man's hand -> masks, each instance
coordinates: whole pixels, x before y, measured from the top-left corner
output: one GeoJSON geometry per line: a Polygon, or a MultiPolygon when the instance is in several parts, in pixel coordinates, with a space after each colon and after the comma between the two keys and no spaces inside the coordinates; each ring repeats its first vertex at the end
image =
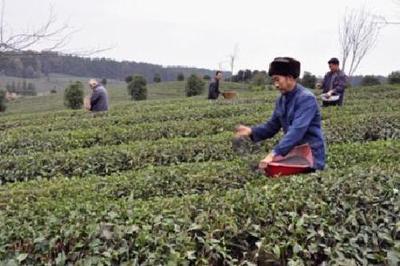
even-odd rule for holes
{"type": "Polygon", "coordinates": [[[335,91],[331,90],[326,94],[330,97],[335,93],[333,92],[335,91]]]}
{"type": "Polygon", "coordinates": [[[91,107],[90,104],[90,96],[86,96],[84,99],[84,108],[89,111],[91,107]]]}
{"type": "Polygon", "coordinates": [[[260,161],[259,165],[259,169],[263,169],[267,168],[268,164],[274,160],[275,156],[276,155],[272,152],[268,154],[264,159],[260,161]]]}
{"type": "Polygon", "coordinates": [[[248,137],[251,135],[252,131],[253,130],[249,127],[241,125],[238,125],[235,129],[235,138],[248,137]]]}

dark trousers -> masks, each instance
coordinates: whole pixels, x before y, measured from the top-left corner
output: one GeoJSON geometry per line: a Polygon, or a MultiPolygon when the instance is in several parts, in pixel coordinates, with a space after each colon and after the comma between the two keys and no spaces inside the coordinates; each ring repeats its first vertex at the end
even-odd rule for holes
{"type": "Polygon", "coordinates": [[[342,106],[342,102],[341,104],[340,100],[336,101],[324,101],[323,100],[322,107],[337,106],[342,106]]]}

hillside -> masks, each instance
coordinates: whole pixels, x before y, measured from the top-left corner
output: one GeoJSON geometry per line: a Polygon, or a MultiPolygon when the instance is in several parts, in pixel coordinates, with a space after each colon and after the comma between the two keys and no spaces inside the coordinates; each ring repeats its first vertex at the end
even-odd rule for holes
{"type": "MultiPolygon", "coordinates": [[[[65,110],[66,108],[63,103],[63,90],[71,81],[80,81],[84,83],[86,87],[86,94],[91,93],[87,85],[88,78],[79,78],[67,76],[52,75],[49,83],[46,79],[32,80],[32,82],[37,82],[37,87],[46,90],[50,89],[53,85],[60,89],[56,94],[51,94],[47,92],[42,96],[30,97],[27,96],[19,98],[15,101],[9,103],[5,114],[0,114],[0,115],[7,115],[19,113],[28,113],[65,110]]],[[[169,82],[153,83],[148,85],[148,98],[151,100],[182,98],[185,94],[185,81],[182,82],[176,81],[169,82]]],[[[128,98],[127,87],[125,82],[113,80],[108,80],[107,88],[110,96],[111,110],[121,104],[130,103],[134,105],[137,104],[128,98]]],[[[247,92],[242,88],[247,88],[247,85],[237,84],[239,83],[221,82],[221,90],[235,89],[239,92],[247,92]]],[[[204,95],[197,98],[206,98],[207,88],[206,84],[204,95]]]]}

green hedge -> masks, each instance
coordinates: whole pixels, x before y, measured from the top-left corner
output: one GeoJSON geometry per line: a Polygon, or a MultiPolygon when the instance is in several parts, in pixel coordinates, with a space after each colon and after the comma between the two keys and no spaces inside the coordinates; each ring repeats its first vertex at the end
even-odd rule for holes
{"type": "MultiPolygon", "coordinates": [[[[95,146],[101,146],[125,144],[137,141],[148,140],[157,140],[163,138],[190,137],[194,137],[217,134],[223,132],[231,132],[235,126],[240,123],[245,123],[248,125],[254,125],[265,121],[265,114],[244,115],[226,118],[213,118],[203,119],[195,122],[191,121],[168,121],[161,123],[156,122],[150,123],[143,123],[129,126],[115,125],[104,125],[89,129],[65,130],[47,132],[42,130],[40,126],[27,132],[23,131],[9,132],[0,142],[0,151],[3,156],[10,155],[26,155],[33,152],[54,151],[67,151],[80,148],[89,148],[95,146]]],[[[323,120],[323,125],[326,137],[328,143],[347,142],[384,139],[400,139],[400,117],[399,112],[391,113],[365,114],[348,116],[344,115],[338,116],[333,116],[329,119],[323,120]]]]}
{"type": "MultiPolygon", "coordinates": [[[[1,210],[0,255],[4,263],[13,260],[31,264],[52,263],[56,264],[77,263],[84,265],[92,263],[120,264],[124,262],[132,264],[187,264],[194,262],[211,265],[249,263],[266,263],[285,264],[289,262],[308,264],[327,262],[334,264],[385,264],[394,263],[399,250],[396,244],[400,239],[398,223],[400,198],[398,189],[400,185],[399,167],[393,160],[391,166],[352,167],[341,170],[337,169],[305,176],[299,176],[288,179],[269,180],[264,178],[256,179],[243,188],[227,191],[222,189],[219,193],[197,193],[185,196],[159,197],[142,200],[131,197],[96,197],[96,190],[64,197],[53,201],[50,191],[48,196],[34,195],[24,202],[9,200],[1,210]]],[[[196,167],[191,174],[196,175],[196,167]]]]}

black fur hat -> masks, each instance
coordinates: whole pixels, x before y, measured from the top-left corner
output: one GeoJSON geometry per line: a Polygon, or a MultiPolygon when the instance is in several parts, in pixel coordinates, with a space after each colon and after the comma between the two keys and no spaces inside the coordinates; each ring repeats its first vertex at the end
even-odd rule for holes
{"type": "Polygon", "coordinates": [[[300,62],[292,58],[288,57],[276,57],[270,64],[268,73],[270,77],[271,76],[274,75],[291,76],[295,79],[299,77],[300,73],[300,66],[301,66],[300,62]]]}

